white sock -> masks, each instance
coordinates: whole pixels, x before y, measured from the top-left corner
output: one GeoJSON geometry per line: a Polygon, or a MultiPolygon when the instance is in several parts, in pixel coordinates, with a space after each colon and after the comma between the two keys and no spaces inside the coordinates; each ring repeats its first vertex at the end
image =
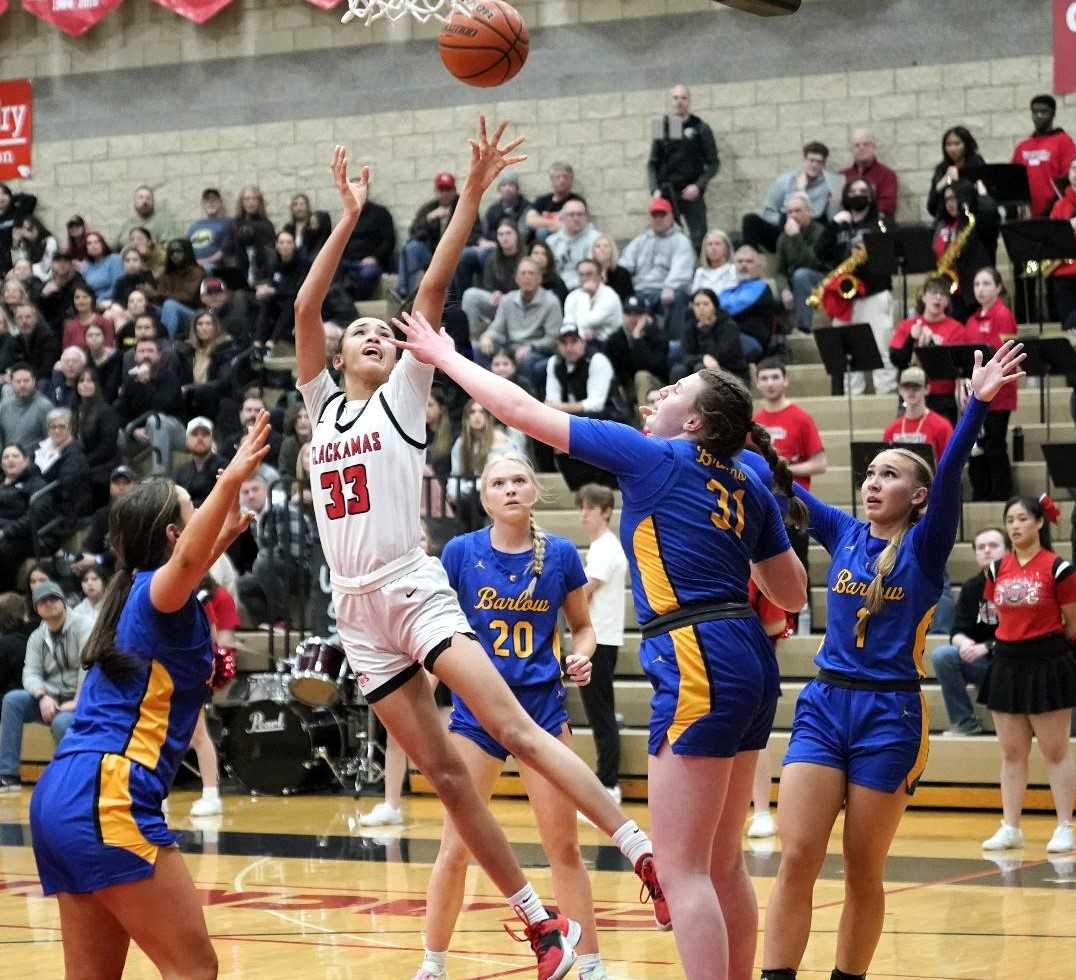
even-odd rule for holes
{"type": "Polygon", "coordinates": [[[644,855],[653,853],[653,846],[649,838],[638,826],[633,820],[627,820],[612,836],[612,840],[634,869],[640,857],[644,855]]]}
{"type": "Polygon", "coordinates": [[[422,968],[435,973],[443,974],[446,972],[447,954],[447,950],[441,951],[433,951],[425,947],[422,968]]]}
{"type": "Polygon", "coordinates": [[[580,980],[586,980],[587,975],[602,966],[601,957],[599,953],[593,953],[589,954],[578,954],[576,964],[579,974],[580,980]]]}
{"type": "Polygon", "coordinates": [[[508,903],[522,920],[529,926],[546,920],[550,917],[537,894],[528,881],[521,890],[506,899],[508,903]]]}
{"type": "Polygon", "coordinates": [[[214,801],[219,800],[219,787],[215,786],[203,786],[202,793],[202,798],[208,800],[212,800],[214,801]]]}

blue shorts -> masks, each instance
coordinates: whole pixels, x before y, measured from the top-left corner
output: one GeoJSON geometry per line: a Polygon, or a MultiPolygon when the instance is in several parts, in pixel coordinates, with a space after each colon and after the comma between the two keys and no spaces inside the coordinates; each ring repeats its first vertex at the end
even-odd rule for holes
{"type": "MultiPolygon", "coordinates": [[[[559,738],[568,717],[565,707],[566,691],[560,680],[551,683],[522,688],[512,688],[512,692],[530,717],[544,730],[559,738]]],[[[453,694],[453,707],[449,723],[449,731],[466,737],[488,754],[502,761],[506,760],[511,753],[486,732],[462,699],[453,694]]]]}
{"type": "Polygon", "coordinates": [[[756,618],[716,620],[678,628],[643,641],[640,653],[641,665],[653,688],[648,752],[656,756],[667,741],[675,754],[722,758],[765,748],[772,726],[779,694],[779,672],[774,649],[756,618]]]}
{"type": "Polygon", "coordinates": [[[52,760],[35,787],[30,804],[30,822],[34,854],[44,893],[91,893],[116,884],[140,880],[152,876],[160,847],[172,846],[178,837],[168,829],[161,810],[162,788],[154,773],[119,755],[81,752],[52,760]]]}
{"type": "Polygon", "coordinates": [[[789,746],[783,763],[810,763],[845,770],[849,783],[891,794],[902,786],[909,795],[913,793],[926,765],[929,747],[929,719],[925,699],[920,692],[854,690],[829,684],[815,679],[801,693],[796,707],[789,746]]]}

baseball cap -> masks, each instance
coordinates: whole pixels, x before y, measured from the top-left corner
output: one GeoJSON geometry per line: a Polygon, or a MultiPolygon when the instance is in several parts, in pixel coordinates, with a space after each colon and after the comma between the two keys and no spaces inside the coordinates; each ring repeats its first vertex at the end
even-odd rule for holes
{"type": "Polygon", "coordinates": [[[580,335],[578,327],[573,323],[564,323],[559,330],[558,337],[563,338],[571,336],[579,337],[580,335]]]}
{"type": "Polygon", "coordinates": [[[661,213],[667,213],[671,214],[673,210],[671,203],[664,198],[659,197],[651,199],[649,207],[649,212],[651,215],[661,213]]]}
{"type": "Polygon", "coordinates": [[[202,416],[193,417],[187,424],[186,429],[187,436],[189,436],[198,429],[206,429],[211,436],[214,431],[214,427],[212,421],[206,417],[202,416]]]}
{"type": "Polygon", "coordinates": [[[207,187],[202,191],[201,197],[203,200],[209,197],[214,197],[221,198],[220,191],[214,187],[207,187]]]}
{"type": "Polygon", "coordinates": [[[646,312],[646,308],[642,301],[635,295],[630,295],[623,303],[623,311],[625,315],[630,314],[641,314],[646,312]]]}
{"type": "Polygon", "coordinates": [[[910,367],[901,372],[899,384],[903,385],[924,386],[926,383],[926,375],[923,369],[919,367],[910,367]]]}
{"type": "Polygon", "coordinates": [[[64,600],[64,594],[61,588],[54,581],[48,580],[35,586],[32,592],[32,602],[35,607],[40,602],[50,597],[54,597],[64,600]]]}
{"type": "Polygon", "coordinates": [[[441,172],[435,175],[434,182],[435,189],[450,189],[454,190],[456,187],[456,181],[454,175],[448,172],[441,172]]]}
{"type": "Polygon", "coordinates": [[[506,184],[513,184],[518,188],[520,185],[520,179],[516,171],[506,170],[501,176],[498,181],[498,187],[504,186],[506,184]]]}
{"type": "Polygon", "coordinates": [[[113,469],[110,475],[110,481],[122,480],[126,480],[130,482],[136,482],[137,478],[133,470],[129,467],[125,465],[120,465],[113,469]]]}
{"type": "Polygon", "coordinates": [[[204,296],[208,294],[224,292],[225,288],[224,283],[219,278],[208,278],[203,280],[200,289],[201,295],[204,296]]]}

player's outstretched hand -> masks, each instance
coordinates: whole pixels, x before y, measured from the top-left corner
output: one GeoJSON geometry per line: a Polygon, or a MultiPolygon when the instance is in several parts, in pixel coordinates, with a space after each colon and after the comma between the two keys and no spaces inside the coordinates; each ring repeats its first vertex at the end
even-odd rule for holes
{"type": "Polygon", "coordinates": [[[455,351],[455,346],[452,340],[443,329],[435,330],[424,315],[418,312],[409,314],[405,312],[392,320],[393,325],[406,336],[404,341],[394,338],[390,341],[399,349],[411,351],[418,361],[438,367],[445,356],[455,351]]]}
{"type": "Polygon", "coordinates": [[[359,177],[353,180],[348,178],[348,157],[346,148],[337,144],[334,149],[331,164],[331,170],[334,181],[340,194],[345,213],[360,214],[367,201],[370,177],[369,167],[363,166],[359,177]]]}
{"type": "Polygon", "coordinates": [[[592,667],[590,659],[576,654],[569,654],[565,659],[565,668],[569,678],[581,687],[588,685],[591,679],[592,667]]]}
{"type": "Polygon", "coordinates": [[[1010,340],[1003,344],[989,361],[984,364],[982,352],[977,350],[974,355],[974,366],[971,379],[971,389],[979,401],[989,402],[1004,385],[1015,382],[1026,376],[1026,372],[1020,370],[1020,364],[1026,357],[1022,344],[1017,344],[1010,340]]]}
{"type": "Polygon", "coordinates": [[[499,124],[491,139],[487,136],[486,117],[482,115],[479,124],[479,136],[477,140],[469,140],[471,151],[471,164],[468,179],[478,180],[483,191],[488,188],[505,168],[524,162],[528,157],[523,154],[513,155],[513,151],[524,142],[525,136],[518,137],[502,148],[499,144],[508,124],[506,120],[499,124]]]}

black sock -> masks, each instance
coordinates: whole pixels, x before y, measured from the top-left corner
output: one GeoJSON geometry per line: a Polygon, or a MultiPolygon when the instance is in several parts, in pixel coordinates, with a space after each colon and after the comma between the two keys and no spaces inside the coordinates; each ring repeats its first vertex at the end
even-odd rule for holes
{"type": "Polygon", "coordinates": [[[796,976],[796,970],[789,968],[783,968],[779,969],[763,969],[760,980],[793,980],[796,976]]]}
{"type": "Polygon", "coordinates": [[[856,975],[845,972],[835,967],[832,972],[830,980],[866,980],[866,974],[858,974],[856,975]]]}

